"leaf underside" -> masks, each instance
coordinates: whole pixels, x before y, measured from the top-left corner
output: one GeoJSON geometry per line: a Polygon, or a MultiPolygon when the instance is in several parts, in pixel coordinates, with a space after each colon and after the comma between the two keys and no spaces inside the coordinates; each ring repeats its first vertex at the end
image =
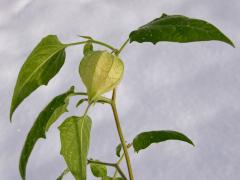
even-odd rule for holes
{"type": "Polygon", "coordinates": [[[145,132],[141,133],[134,138],[133,143],[134,150],[137,152],[144,149],[148,147],[153,143],[157,143],[169,140],[177,140],[184,141],[194,146],[193,142],[186,136],[183,134],[176,131],[164,130],[160,130],[162,131],[153,131],[145,132]]]}
{"type": "Polygon", "coordinates": [[[11,105],[10,114],[10,120],[15,110],[19,106],[22,101],[41,85],[47,85],[49,81],[57,74],[63,65],[65,60],[65,49],[66,45],[62,44],[55,35],[48,35],[47,37],[43,38],[37,46],[36,46],[23,65],[19,73],[17,81],[15,87],[11,105]]]}
{"type": "Polygon", "coordinates": [[[76,179],[77,180],[86,180],[86,176],[87,156],[89,148],[90,138],[90,133],[92,121],[91,121],[90,117],[86,116],[79,117],[73,116],[68,118],[59,126],[61,142],[61,153],[63,156],[67,164],[70,171],[76,179]]]}
{"type": "Polygon", "coordinates": [[[151,42],[154,44],[161,41],[177,42],[182,43],[192,42],[199,41],[206,41],[215,40],[224,42],[234,47],[233,42],[216,27],[213,25],[205,21],[199,19],[195,19],[189,18],[185,16],[179,15],[168,15],[164,14],[159,18],[155,19],[149,23],[141,27],[136,30],[131,32],[129,36],[131,42],[135,41],[140,43],[145,42],[151,42]]]}
{"type": "Polygon", "coordinates": [[[38,116],[34,124],[29,132],[25,141],[25,143],[22,150],[19,163],[19,169],[22,179],[25,179],[26,175],[26,170],[27,162],[32,151],[34,146],[39,138],[45,138],[45,132],[48,130],[52,123],[54,123],[63,113],[67,111],[67,107],[69,102],[69,98],[73,92],[73,86],[71,89],[64,93],[54,98],[44,109],[38,116]]]}

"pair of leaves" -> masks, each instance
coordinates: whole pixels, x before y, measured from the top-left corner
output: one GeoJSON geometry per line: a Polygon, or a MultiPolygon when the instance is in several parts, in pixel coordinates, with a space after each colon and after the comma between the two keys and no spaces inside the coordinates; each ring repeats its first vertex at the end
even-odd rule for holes
{"type": "MultiPolygon", "coordinates": [[[[165,130],[161,130],[159,131],[154,131],[144,132],[137,135],[134,139],[132,143],[134,149],[137,153],[141,150],[145,149],[154,143],[158,143],[169,140],[177,140],[186,142],[194,146],[194,143],[185,135],[181,133],[176,131],[165,130]]],[[[116,148],[116,154],[119,158],[120,157],[122,146],[120,143],[116,148]]]]}
{"type": "Polygon", "coordinates": [[[170,15],[162,14],[161,18],[157,18],[143,26],[142,26],[136,30],[131,32],[129,36],[131,42],[135,41],[140,43],[145,42],[151,42],[154,44],[161,41],[177,42],[182,43],[192,42],[199,41],[206,41],[215,40],[224,42],[234,47],[233,42],[226,36],[215,26],[205,21],[199,19],[195,19],[189,18],[185,16],[179,15],[170,15]]]}
{"type": "Polygon", "coordinates": [[[74,92],[74,87],[71,87],[68,91],[54,98],[43,110],[38,116],[34,124],[29,132],[25,141],[25,143],[22,150],[20,159],[19,166],[20,173],[23,179],[25,179],[27,162],[32,151],[34,146],[39,138],[45,138],[45,134],[46,132],[49,128],[63,113],[67,112],[67,107],[69,103],[69,98],[74,92]]]}
{"type": "Polygon", "coordinates": [[[89,148],[90,140],[90,134],[92,121],[91,121],[90,117],[86,116],[79,117],[73,116],[68,118],[59,126],[61,141],[61,153],[63,156],[67,164],[69,169],[73,175],[76,179],[77,180],[86,180],[86,175],[87,157],[89,148]]]}

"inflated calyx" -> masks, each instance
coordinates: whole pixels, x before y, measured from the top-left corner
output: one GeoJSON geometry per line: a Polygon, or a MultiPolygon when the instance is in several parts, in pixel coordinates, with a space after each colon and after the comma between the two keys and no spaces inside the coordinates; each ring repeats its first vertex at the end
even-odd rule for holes
{"type": "Polygon", "coordinates": [[[82,58],[79,68],[79,70],[80,76],[87,89],[88,98],[90,102],[96,101],[97,100],[99,96],[114,89],[119,83],[123,75],[124,69],[124,65],[121,59],[118,57],[106,51],[93,51],[82,58]]]}

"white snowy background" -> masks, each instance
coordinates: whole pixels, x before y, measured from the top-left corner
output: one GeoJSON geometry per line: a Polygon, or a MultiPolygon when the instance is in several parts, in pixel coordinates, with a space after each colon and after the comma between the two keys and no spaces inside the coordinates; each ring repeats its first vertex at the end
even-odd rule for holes
{"type": "MultiPolygon", "coordinates": [[[[42,86],[22,103],[14,114],[12,123],[9,122],[9,109],[12,95],[18,73],[23,63],[35,45],[45,36],[49,34],[56,34],[63,43],[79,41],[78,34],[88,35],[118,47],[125,41],[131,31],[159,16],[163,13],[172,14],[181,14],[191,17],[204,19],[214,24],[235,42],[235,49],[226,44],[214,41],[210,42],[182,44],[162,42],[154,46],[149,43],[141,44],[135,43],[129,44],[120,56],[125,63],[125,73],[124,78],[118,90],[118,99],[117,103],[124,133],[129,142],[138,134],[143,131],[165,129],[170,129],[182,132],[191,138],[197,146],[193,147],[186,143],[174,141],[154,145],[136,155],[131,149],[130,153],[136,180],[240,180],[240,50],[240,0],[183,0],[179,1],[175,0],[59,0],[0,0],[0,180],[19,180],[18,161],[25,138],[36,117],[41,110],[52,98],[68,89],[72,84],[80,91],[85,91],[84,86],[79,82],[78,65],[82,55],[82,47],[78,46],[67,49],[67,56],[65,64],[58,75],[50,81],[49,86],[42,86]]],[[[27,180],[54,180],[66,166],[60,152],[60,144],[58,127],[67,115],[63,115],[47,133],[47,140],[41,139],[36,145],[29,160],[27,171],[27,180]]],[[[107,105],[98,105],[89,112],[93,120],[93,124],[89,157],[111,162],[117,160],[115,156],[115,147],[119,142],[111,110],[107,105]]],[[[81,115],[83,110],[84,106],[79,109],[73,108],[78,98],[73,98],[70,104],[70,114],[81,115]]],[[[73,180],[72,175],[66,175],[65,180],[73,180]]],[[[89,171],[89,180],[95,180],[89,171]]]]}

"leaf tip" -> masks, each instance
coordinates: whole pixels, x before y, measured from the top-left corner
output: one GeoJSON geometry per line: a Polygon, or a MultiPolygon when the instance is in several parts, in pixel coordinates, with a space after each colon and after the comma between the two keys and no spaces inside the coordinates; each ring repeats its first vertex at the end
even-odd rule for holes
{"type": "Polygon", "coordinates": [[[12,119],[14,111],[11,107],[9,115],[10,124],[12,121],[12,119]]]}

